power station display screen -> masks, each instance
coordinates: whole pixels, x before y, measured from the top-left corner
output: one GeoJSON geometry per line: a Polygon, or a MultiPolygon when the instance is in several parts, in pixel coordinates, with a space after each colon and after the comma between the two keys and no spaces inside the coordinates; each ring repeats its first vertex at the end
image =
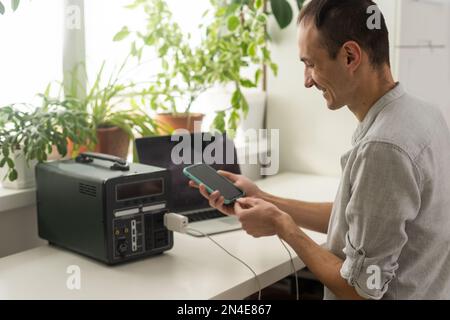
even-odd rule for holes
{"type": "Polygon", "coordinates": [[[117,201],[121,201],[138,198],[151,196],[161,194],[163,193],[163,179],[156,179],[154,180],[150,180],[134,183],[120,184],[116,186],[116,195],[117,201]]]}

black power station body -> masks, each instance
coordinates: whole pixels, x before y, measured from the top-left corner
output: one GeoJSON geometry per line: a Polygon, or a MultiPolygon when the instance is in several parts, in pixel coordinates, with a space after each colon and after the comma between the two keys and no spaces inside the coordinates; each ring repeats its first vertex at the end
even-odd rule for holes
{"type": "Polygon", "coordinates": [[[66,248],[109,264],[115,264],[161,253],[173,247],[173,233],[165,228],[163,217],[168,211],[170,198],[170,174],[166,169],[134,163],[129,164],[120,158],[94,153],[83,153],[75,160],[69,160],[38,164],[36,168],[37,206],[39,236],[55,245],[66,248]]]}

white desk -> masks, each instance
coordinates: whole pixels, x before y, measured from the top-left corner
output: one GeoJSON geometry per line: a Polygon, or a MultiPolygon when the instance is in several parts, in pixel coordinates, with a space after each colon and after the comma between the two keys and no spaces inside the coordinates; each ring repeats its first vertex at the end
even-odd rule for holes
{"type": "MultiPolygon", "coordinates": [[[[197,238],[182,234],[175,234],[174,248],[158,256],[122,265],[110,267],[85,257],[63,250],[48,246],[40,247],[0,259],[0,299],[241,299],[257,292],[257,285],[253,275],[249,270],[229,256],[206,238],[197,238]],[[66,272],[69,265],[78,265],[81,270],[81,290],[67,290],[66,282],[69,276],[66,272]]],[[[288,254],[282,246],[277,237],[252,238],[242,230],[212,236],[231,252],[241,258],[255,270],[263,288],[287,276],[292,272],[288,254]]],[[[338,179],[332,178],[285,173],[257,182],[263,190],[279,195],[311,201],[333,201],[338,184],[338,179]]],[[[324,243],[326,238],[324,234],[306,231],[319,245],[324,243]]],[[[297,269],[304,267],[303,263],[294,255],[297,269]]]]}

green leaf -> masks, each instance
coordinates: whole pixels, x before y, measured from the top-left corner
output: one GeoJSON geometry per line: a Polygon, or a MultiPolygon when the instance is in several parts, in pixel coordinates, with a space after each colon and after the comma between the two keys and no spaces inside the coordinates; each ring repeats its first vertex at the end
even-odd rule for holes
{"type": "Polygon", "coordinates": [[[262,50],[264,60],[270,60],[270,51],[266,48],[264,47],[260,50],[262,50]]]}
{"type": "Polygon", "coordinates": [[[8,157],[10,153],[9,150],[8,145],[4,144],[2,147],[2,154],[4,157],[8,157]]]}
{"type": "Polygon", "coordinates": [[[225,112],[223,111],[219,111],[221,112],[218,112],[213,122],[213,128],[217,130],[222,133],[223,132],[225,131],[225,112]]]}
{"type": "Polygon", "coordinates": [[[255,73],[255,84],[257,85],[259,82],[262,74],[262,70],[260,69],[258,69],[255,73]]]}
{"type": "Polygon", "coordinates": [[[233,3],[226,7],[227,10],[226,11],[225,15],[227,16],[233,14],[240,8],[242,4],[241,1],[235,1],[235,3],[233,3]]]}
{"type": "Polygon", "coordinates": [[[227,24],[228,30],[232,32],[236,30],[240,23],[239,18],[235,16],[230,16],[227,21],[227,24]]]}
{"type": "Polygon", "coordinates": [[[170,47],[166,44],[164,44],[160,49],[159,47],[158,53],[159,57],[161,57],[165,56],[169,48],[170,47]]]}
{"type": "Polygon", "coordinates": [[[296,0],[297,6],[299,10],[301,10],[305,1],[306,0],[296,0]]]}
{"type": "Polygon", "coordinates": [[[256,55],[256,45],[253,41],[248,47],[247,52],[250,57],[255,57],[256,55]]]}
{"type": "Polygon", "coordinates": [[[18,175],[17,171],[14,169],[12,170],[11,170],[8,177],[10,181],[13,181],[17,179],[18,175]]]}
{"type": "Polygon", "coordinates": [[[256,9],[260,9],[261,8],[263,4],[263,0],[256,0],[254,4],[254,5],[256,9]]]}
{"type": "Polygon", "coordinates": [[[0,2],[0,13],[2,16],[5,12],[5,8],[4,5],[0,2]]]}
{"type": "Polygon", "coordinates": [[[163,70],[167,70],[169,69],[169,65],[167,61],[166,60],[162,60],[162,66],[163,70]]]}
{"type": "Polygon", "coordinates": [[[289,3],[285,0],[270,0],[272,11],[278,24],[281,29],[283,29],[288,26],[291,22],[293,17],[293,12],[291,7],[289,3]]]}
{"type": "Polygon", "coordinates": [[[11,158],[6,158],[6,163],[7,163],[9,168],[14,168],[14,163],[11,158]]]}
{"type": "Polygon", "coordinates": [[[137,43],[133,42],[131,44],[130,54],[133,56],[137,56],[138,52],[137,47],[136,49],[136,44],[137,43]]]}
{"type": "Polygon", "coordinates": [[[11,7],[13,11],[16,11],[19,5],[20,1],[21,0],[11,0],[11,7]]]}
{"type": "Polygon", "coordinates": [[[277,76],[278,74],[278,65],[274,63],[272,63],[271,62],[270,67],[274,75],[277,76]]]}
{"type": "Polygon", "coordinates": [[[233,108],[238,109],[240,106],[241,93],[239,89],[236,89],[233,94],[232,96],[231,103],[233,108]]]}
{"type": "Polygon", "coordinates": [[[229,123],[229,129],[232,129],[230,130],[235,131],[237,128],[238,123],[240,118],[238,112],[234,111],[232,111],[230,115],[228,125],[229,123]]]}
{"type": "Polygon", "coordinates": [[[249,110],[249,106],[247,101],[245,97],[246,96],[242,96],[241,101],[241,108],[244,114],[244,118],[246,118],[248,114],[249,110]]]}
{"type": "Polygon", "coordinates": [[[126,38],[130,33],[127,27],[125,26],[113,37],[113,41],[120,41],[126,38]]]}
{"type": "Polygon", "coordinates": [[[220,7],[217,11],[215,15],[217,17],[221,17],[225,15],[226,13],[226,7],[220,7]]]}
{"type": "Polygon", "coordinates": [[[157,38],[153,35],[148,35],[150,36],[145,37],[144,42],[146,45],[151,46],[155,43],[156,39],[157,38]]]}
{"type": "Polygon", "coordinates": [[[240,83],[243,87],[249,88],[252,88],[256,86],[253,82],[247,79],[242,79],[241,78],[240,83]]]}
{"type": "MultiPolygon", "coordinates": [[[[267,22],[267,16],[264,14],[259,14],[256,18],[256,20],[260,22],[262,24],[266,24],[267,22]]],[[[281,0],[283,1],[285,0],[281,0]]]]}
{"type": "Polygon", "coordinates": [[[6,163],[7,158],[2,158],[0,162],[0,168],[3,168],[6,163]]]}

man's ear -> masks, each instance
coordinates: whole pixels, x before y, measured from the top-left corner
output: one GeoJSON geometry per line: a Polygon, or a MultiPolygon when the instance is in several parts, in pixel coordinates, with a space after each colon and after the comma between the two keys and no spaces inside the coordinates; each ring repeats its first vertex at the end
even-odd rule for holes
{"type": "Polygon", "coordinates": [[[345,57],[346,61],[346,65],[351,71],[355,71],[359,66],[361,62],[362,56],[362,50],[358,43],[354,41],[347,41],[342,47],[343,53],[345,57]]]}

